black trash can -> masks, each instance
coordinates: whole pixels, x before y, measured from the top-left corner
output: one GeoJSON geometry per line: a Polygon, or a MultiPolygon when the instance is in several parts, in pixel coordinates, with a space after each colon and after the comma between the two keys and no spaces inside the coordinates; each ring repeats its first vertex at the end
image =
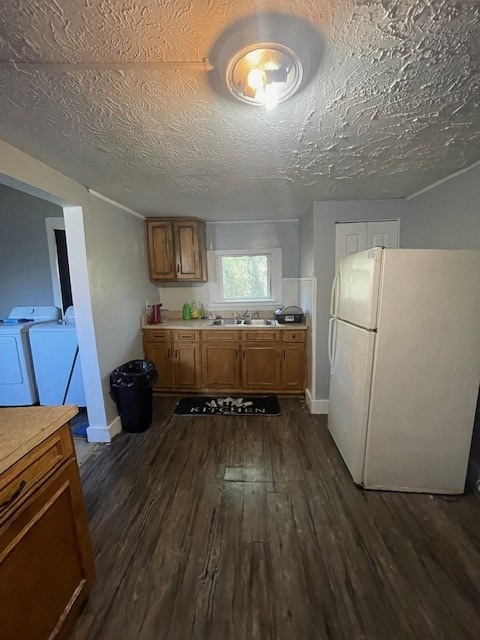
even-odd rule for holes
{"type": "Polygon", "coordinates": [[[116,404],[121,420],[123,431],[130,433],[137,433],[145,431],[150,425],[152,420],[152,387],[158,375],[154,364],[147,360],[132,360],[115,369],[110,376],[110,395],[116,404]]]}

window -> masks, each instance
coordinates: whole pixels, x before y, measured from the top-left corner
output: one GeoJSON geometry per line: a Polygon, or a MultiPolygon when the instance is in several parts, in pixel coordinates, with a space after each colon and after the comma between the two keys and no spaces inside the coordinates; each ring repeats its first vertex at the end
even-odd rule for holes
{"type": "Polygon", "coordinates": [[[244,251],[238,250],[209,252],[210,296],[210,306],[243,306],[247,303],[254,303],[258,306],[270,306],[281,301],[281,286],[282,282],[281,265],[281,249],[271,249],[260,251],[244,251]]]}

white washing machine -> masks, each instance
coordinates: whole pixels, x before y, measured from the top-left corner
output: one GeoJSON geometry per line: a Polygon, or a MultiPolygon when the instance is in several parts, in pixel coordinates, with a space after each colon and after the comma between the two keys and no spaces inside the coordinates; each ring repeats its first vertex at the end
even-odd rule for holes
{"type": "Polygon", "coordinates": [[[49,322],[32,326],[29,331],[33,362],[39,397],[40,404],[49,406],[54,405],[73,404],[82,407],[86,406],[84,388],[75,322],[74,307],[68,307],[63,322],[49,322]]]}
{"type": "Polygon", "coordinates": [[[41,307],[15,307],[7,318],[0,321],[0,406],[23,406],[35,404],[38,399],[33,370],[29,337],[29,329],[35,324],[54,320],[61,317],[61,311],[55,306],[43,306],[41,307]]]}

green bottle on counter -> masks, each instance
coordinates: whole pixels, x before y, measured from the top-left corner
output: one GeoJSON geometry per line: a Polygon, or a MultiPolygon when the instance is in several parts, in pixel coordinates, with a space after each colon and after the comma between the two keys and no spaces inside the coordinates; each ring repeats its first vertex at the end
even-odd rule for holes
{"type": "Polygon", "coordinates": [[[186,302],[183,306],[183,320],[190,320],[191,318],[191,309],[189,304],[187,303],[186,302]]]}

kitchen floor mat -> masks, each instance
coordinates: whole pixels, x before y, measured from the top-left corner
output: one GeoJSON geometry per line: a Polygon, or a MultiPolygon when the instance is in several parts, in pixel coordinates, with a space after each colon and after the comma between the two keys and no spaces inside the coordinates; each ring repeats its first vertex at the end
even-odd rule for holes
{"type": "Polygon", "coordinates": [[[277,396],[273,394],[272,395],[212,396],[199,396],[182,398],[178,403],[174,413],[182,415],[280,415],[281,412],[277,396]]]}

